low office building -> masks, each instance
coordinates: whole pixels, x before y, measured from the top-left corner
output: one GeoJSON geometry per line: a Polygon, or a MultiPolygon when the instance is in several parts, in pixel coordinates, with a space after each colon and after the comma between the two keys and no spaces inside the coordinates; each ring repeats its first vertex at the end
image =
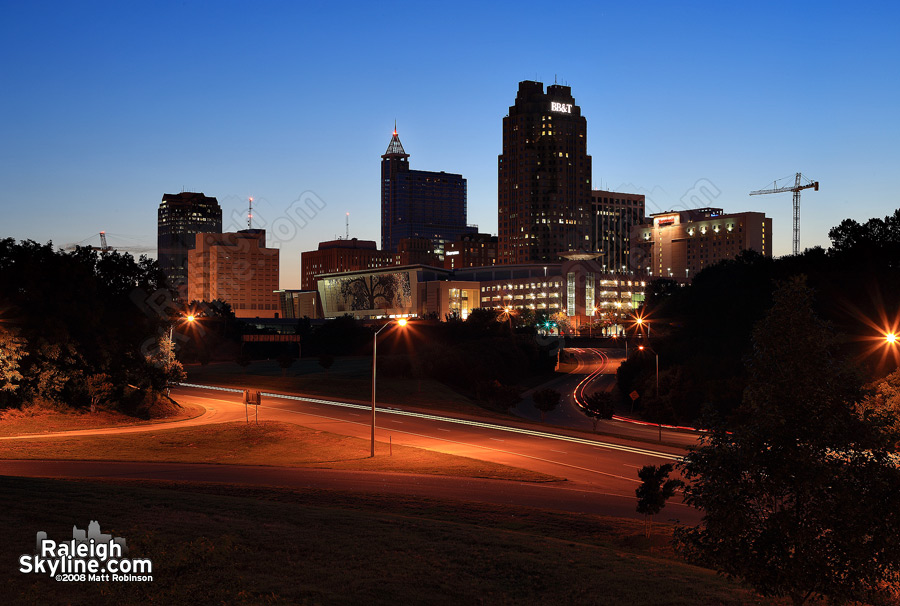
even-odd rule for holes
{"type": "Polygon", "coordinates": [[[191,301],[212,301],[219,299],[229,303],[238,318],[275,318],[280,314],[281,305],[278,293],[279,267],[279,249],[266,248],[266,232],[262,229],[248,229],[233,233],[197,234],[194,249],[188,252],[188,296],[191,301]]]}
{"type": "Polygon", "coordinates": [[[281,317],[288,319],[297,319],[306,317],[312,319],[316,319],[321,317],[321,308],[317,291],[293,290],[279,290],[278,295],[280,300],[281,310],[281,317]]]}
{"type": "Polygon", "coordinates": [[[454,278],[479,281],[481,291],[481,307],[520,312],[527,310],[550,315],[561,313],[568,317],[574,330],[599,318],[606,318],[612,326],[617,326],[643,302],[646,282],[603,270],[591,254],[566,253],[570,258],[562,264],[539,264],[499,265],[495,267],[455,271],[454,278]]]}
{"type": "Polygon", "coordinates": [[[645,282],[604,271],[597,264],[594,253],[566,253],[569,258],[565,263],[504,265],[459,269],[454,271],[421,265],[369,270],[320,276],[318,287],[324,318],[335,318],[347,313],[362,320],[389,317],[436,317],[442,321],[452,314],[465,319],[474,308],[488,308],[518,312],[528,310],[549,315],[561,313],[567,316],[574,330],[602,317],[617,327],[643,302],[645,282]]]}
{"type": "Polygon", "coordinates": [[[456,269],[489,266],[496,265],[498,256],[498,238],[489,234],[477,233],[462,236],[457,241],[445,244],[443,268],[452,270],[456,269]]]}
{"type": "Polygon", "coordinates": [[[636,258],[631,262],[641,268],[643,274],[651,278],[664,277],[687,283],[702,269],[723,260],[732,259],[745,250],[754,250],[767,257],[772,257],[772,220],[759,212],[746,212],[726,214],[721,208],[704,208],[684,211],[671,211],[651,215],[652,222],[634,227],[632,231],[632,255],[636,258]]]}
{"type": "Polygon", "coordinates": [[[425,309],[426,293],[425,283],[450,279],[451,273],[443,269],[422,265],[412,265],[320,275],[317,280],[318,290],[324,317],[333,318],[348,314],[360,319],[372,319],[386,317],[423,317],[433,310],[442,319],[439,309],[429,310],[425,309]]]}
{"type": "Polygon", "coordinates": [[[316,275],[372,269],[396,265],[396,256],[394,252],[378,250],[375,241],[349,239],[320,242],[316,251],[301,252],[301,290],[316,290],[316,275]]]}

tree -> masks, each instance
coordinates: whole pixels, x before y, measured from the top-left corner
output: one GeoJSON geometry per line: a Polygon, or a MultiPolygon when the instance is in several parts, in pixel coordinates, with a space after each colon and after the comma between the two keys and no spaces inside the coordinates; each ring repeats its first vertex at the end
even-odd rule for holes
{"type": "Polygon", "coordinates": [[[870,415],[887,415],[887,422],[891,423],[896,430],[900,433],[900,367],[890,374],[873,382],[867,386],[865,396],[857,405],[857,413],[863,416],[870,415]]]}
{"type": "Polygon", "coordinates": [[[114,385],[130,384],[157,389],[160,372],[146,353],[155,346],[154,338],[168,321],[167,306],[173,296],[164,286],[165,278],[155,261],[143,257],[136,262],[130,255],[109,251],[102,254],[88,248],[65,252],[31,241],[16,242],[11,239],[0,239],[0,308],[15,320],[17,344],[11,346],[6,335],[0,348],[0,383],[1,405],[43,401],[59,406],[70,406],[85,398],[84,377],[105,373],[114,385]]]}
{"type": "Polygon", "coordinates": [[[795,604],[803,604],[815,595],[836,601],[870,600],[883,584],[900,579],[900,516],[894,507],[884,507],[900,493],[900,471],[891,455],[897,434],[877,415],[858,415],[853,403],[859,397],[859,381],[831,354],[834,343],[829,327],[814,313],[812,291],[801,276],[781,284],[774,293],[774,305],[753,330],[753,352],[748,362],[749,385],[745,392],[740,423],[732,424],[730,433],[719,426],[701,438],[699,447],[689,453],[680,465],[686,480],[685,502],[704,512],[701,526],[676,531],[677,547],[692,560],[749,584],[764,596],[789,596],[795,604]]]}
{"type": "Polygon", "coordinates": [[[535,406],[541,413],[541,420],[544,421],[546,413],[552,411],[559,405],[561,398],[561,393],[550,388],[545,388],[535,391],[532,396],[535,406]]]}
{"type": "Polygon", "coordinates": [[[592,418],[593,430],[596,433],[598,424],[601,419],[612,419],[614,412],[614,395],[610,392],[602,391],[593,393],[585,397],[586,407],[584,411],[586,415],[592,418]]]}
{"type": "Polygon", "coordinates": [[[637,511],[645,516],[646,524],[646,537],[650,539],[652,531],[652,516],[656,515],[665,507],[666,501],[674,495],[677,489],[683,486],[684,482],[678,479],[669,479],[669,475],[675,467],[671,464],[666,464],[659,466],[647,465],[638,470],[638,475],[642,482],[635,492],[638,500],[637,511]]]}
{"type": "Polygon", "coordinates": [[[282,370],[282,377],[286,376],[286,372],[293,364],[295,360],[295,357],[288,353],[284,352],[277,357],[277,362],[282,370]]]}
{"type": "Polygon", "coordinates": [[[571,329],[571,325],[569,317],[564,311],[560,311],[550,315],[550,321],[555,324],[560,334],[567,334],[571,329]]]}
{"type": "Polygon", "coordinates": [[[113,385],[110,381],[109,375],[102,373],[89,375],[85,381],[85,388],[90,398],[90,412],[95,413],[98,405],[110,397],[113,391],[113,385]]]}
{"type": "Polygon", "coordinates": [[[13,394],[19,389],[19,382],[24,378],[19,371],[20,362],[26,354],[26,341],[0,328],[0,394],[13,394]]]}
{"type": "Polygon", "coordinates": [[[319,356],[318,362],[321,367],[325,370],[327,377],[328,371],[335,361],[333,356],[329,354],[323,354],[319,356]]]}

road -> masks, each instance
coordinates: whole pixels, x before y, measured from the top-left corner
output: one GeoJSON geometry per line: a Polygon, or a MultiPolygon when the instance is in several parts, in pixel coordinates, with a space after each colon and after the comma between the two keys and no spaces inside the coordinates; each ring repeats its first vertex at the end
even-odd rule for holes
{"type": "MultiPolygon", "coordinates": [[[[584,398],[597,391],[610,391],[615,385],[615,377],[618,367],[624,359],[622,350],[582,348],[570,348],[565,350],[576,358],[576,365],[572,371],[540,387],[549,387],[563,394],[559,407],[545,414],[544,420],[547,424],[592,432],[593,420],[584,414],[578,402],[584,402],[584,398]]],[[[688,447],[696,444],[698,432],[645,423],[640,420],[618,415],[612,420],[601,420],[597,426],[597,431],[605,435],[615,435],[648,442],[660,442],[660,436],[663,443],[688,447]]],[[[531,396],[534,390],[523,393],[523,399],[512,412],[525,419],[541,421],[541,414],[534,406],[531,396]]]]}
{"type": "MultiPolygon", "coordinates": [[[[639,484],[636,473],[641,466],[675,461],[684,451],[678,447],[641,443],[613,437],[590,438],[579,432],[562,430],[538,431],[529,424],[500,425],[473,418],[455,418],[406,410],[378,408],[376,439],[515,466],[567,479],[563,482],[538,484],[498,481],[320,470],[172,464],[71,462],[0,462],[0,473],[19,475],[62,475],[76,477],[146,477],[314,487],[385,491],[424,496],[444,496],[504,504],[523,504],[567,511],[636,516],[634,490],[639,484]]],[[[294,423],[325,431],[369,440],[371,412],[368,406],[286,395],[281,397],[264,395],[258,418],[294,423]]],[[[239,393],[217,388],[180,387],[172,391],[177,401],[202,405],[208,411],[199,418],[174,423],[68,432],[64,435],[100,435],[162,430],[166,425],[186,426],[246,420],[246,412],[239,393]]],[[[696,520],[696,512],[673,501],[663,517],[675,515],[684,520],[696,520]]]]}

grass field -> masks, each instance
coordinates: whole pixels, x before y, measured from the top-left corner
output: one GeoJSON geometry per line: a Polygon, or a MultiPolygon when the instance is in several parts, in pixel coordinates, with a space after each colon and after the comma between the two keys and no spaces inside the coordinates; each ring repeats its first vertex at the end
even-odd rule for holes
{"type": "Polygon", "coordinates": [[[540,482],[561,480],[549,475],[489,462],[411,447],[376,443],[376,458],[369,458],[371,445],[368,440],[334,434],[286,423],[267,421],[259,424],[229,423],[146,432],[100,436],[62,437],[2,441],[0,459],[19,459],[150,461],[308,467],[351,470],[382,471],[488,478],[540,482]]]}
{"type": "Polygon", "coordinates": [[[24,434],[34,434],[133,425],[156,424],[198,417],[206,411],[203,407],[186,403],[169,416],[150,419],[143,419],[108,410],[99,410],[95,413],[80,410],[56,411],[37,408],[9,409],[0,412],[0,437],[24,434]]]}
{"type": "Polygon", "coordinates": [[[151,482],[96,482],[1,478],[0,505],[9,524],[0,543],[0,577],[4,604],[167,604],[500,604],[735,605],[768,603],[711,572],[681,563],[664,546],[671,528],[657,526],[656,548],[651,555],[640,522],[545,512],[537,510],[385,496],[358,497],[344,493],[151,482]],[[42,530],[56,540],[70,539],[73,524],[82,528],[95,519],[103,531],[127,539],[131,557],[150,558],[153,563],[153,582],[136,583],[57,583],[50,577],[18,573],[18,555],[34,552],[35,532],[42,530]]]}
{"type": "MultiPolygon", "coordinates": [[[[300,359],[284,372],[274,360],[253,361],[247,368],[228,361],[206,365],[186,365],[187,382],[215,385],[242,389],[249,388],[278,392],[299,393],[343,400],[371,402],[371,357],[341,357],[335,359],[333,366],[326,373],[315,359],[300,359]]],[[[495,418],[509,418],[509,416],[484,408],[476,401],[437,381],[426,379],[400,378],[379,374],[377,390],[378,403],[416,407],[429,410],[476,415],[495,418]]]]}

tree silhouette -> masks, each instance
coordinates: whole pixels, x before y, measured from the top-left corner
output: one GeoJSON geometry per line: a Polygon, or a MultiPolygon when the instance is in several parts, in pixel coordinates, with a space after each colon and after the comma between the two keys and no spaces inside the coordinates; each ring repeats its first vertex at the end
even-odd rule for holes
{"type": "Polygon", "coordinates": [[[659,466],[647,465],[638,470],[638,475],[642,482],[635,492],[638,500],[637,511],[645,516],[646,524],[646,537],[650,539],[652,532],[652,516],[656,515],[665,507],[666,501],[674,495],[676,490],[684,485],[683,481],[676,479],[669,479],[669,475],[675,467],[671,464],[666,464],[659,466]]]}
{"type": "Polygon", "coordinates": [[[720,426],[701,438],[699,447],[689,453],[681,464],[686,481],[685,502],[704,512],[701,526],[676,531],[677,545],[691,559],[753,586],[763,596],[789,596],[795,604],[803,604],[816,594],[836,602],[870,600],[883,584],[896,580],[900,574],[900,514],[884,504],[894,501],[900,492],[900,473],[892,454],[897,435],[880,415],[859,415],[853,403],[859,399],[858,380],[832,353],[834,339],[828,326],[813,312],[813,294],[802,276],[781,284],[774,293],[774,305],[753,331],[753,351],[748,363],[749,383],[744,396],[742,421],[726,431],[720,426]]]}
{"type": "Polygon", "coordinates": [[[586,407],[584,411],[587,416],[591,417],[593,425],[593,431],[596,432],[598,424],[601,419],[612,419],[614,412],[614,395],[610,392],[601,391],[593,393],[585,397],[585,401],[586,407]]]}
{"type": "Polygon", "coordinates": [[[561,398],[560,392],[549,388],[546,388],[535,391],[532,396],[535,406],[541,413],[541,420],[544,421],[546,413],[552,411],[559,405],[561,398]]]}

